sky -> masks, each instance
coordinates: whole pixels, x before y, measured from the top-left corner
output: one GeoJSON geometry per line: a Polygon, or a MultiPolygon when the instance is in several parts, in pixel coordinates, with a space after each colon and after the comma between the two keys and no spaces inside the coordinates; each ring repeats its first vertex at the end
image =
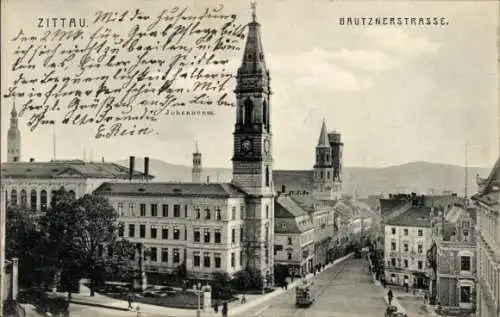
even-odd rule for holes
{"type": "MultiPolygon", "coordinates": [[[[273,133],[274,169],[312,169],[322,120],[326,119],[327,129],[340,131],[344,144],[344,165],[349,166],[378,167],[423,161],[460,165],[465,163],[465,144],[468,144],[467,161],[470,166],[492,167],[499,154],[499,67],[497,63],[497,34],[499,10],[497,1],[431,1],[371,1],[283,0],[279,1],[257,1],[257,19],[262,25],[261,33],[267,66],[270,70],[273,95],[270,102],[273,133]],[[448,23],[444,26],[339,26],[339,17],[354,17],[445,17],[448,23]]],[[[53,132],[56,136],[56,155],[58,159],[90,157],[99,161],[103,156],[106,161],[122,160],[130,156],[147,156],[171,163],[190,165],[196,139],[202,152],[204,166],[230,167],[233,148],[233,131],[236,108],[218,110],[216,117],[199,119],[161,119],[155,135],[113,138],[109,140],[95,140],[95,127],[70,127],[59,124],[29,132],[25,117],[20,118],[22,141],[22,159],[50,160],[53,156],[53,132]]],[[[20,28],[36,30],[36,17],[71,16],[91,16],[96,10],[141,8],[152,15],[176,1],[92,1],[69,0],[35,1],[17,0],[6,2],[2,38],[13,38],[20,28]]],[[[251,15],[249,1],[222,1],[225,12],[236,14],[239,22],[246,23],[251,15]]],[[[1,159],[6,160],[6,139],[12,100],[1,98],[1,159]]],[[[192,1],[178,1],[199,13],[207,6],[219,5],[221,1],[192,1]]],[[[2,41],[2,63],[13,64],[12,50],[16,48],[7,41],[2,41]]],[[[6,90],[13,78],[9,71],[2,71],[2,92],[6,90]]],[[[230,64],[235,73],[242,56],[233,56],[230,64]]],[[[230,98],[235,98],[233,80],[228,90],[230,98]]]]}

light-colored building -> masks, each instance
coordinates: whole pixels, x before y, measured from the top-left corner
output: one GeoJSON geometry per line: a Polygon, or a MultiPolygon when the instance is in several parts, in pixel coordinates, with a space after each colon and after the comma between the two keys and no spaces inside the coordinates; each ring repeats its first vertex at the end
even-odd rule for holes
{"type": "Polygon", "coordinates": [[[88,162],[81,160],[55,160],[47,162],[36,162],[32,160],[27,162],[2,163],[1,168],[1,181],[7,193],[7,201],[12,205],[17,205],[22,208],[34,211],[46,211],[49,206],[53,193],[63,187],[70,192],[77,198],[92,192],[104,182],[112,182],[148,181],[154,178],[149,174],[147,166],[144,173],[134,170],[135,157],[131,157],[131,166],[127,168],[114,163],[104,162],[88,162]]]}
{"type": "Polygon", "coordinates": [[[314,226],[310,215],[291,198],[284,195],[276,198],[275,203],[275,237],[274,248],[275,264],[287,266],[289,273],[295,276],[300,276],[306,273],[312,273],[314,266],[314,226]]]}
{"type": "Polygon", "coordinates": [[[479,190],[477,194],[472,197],[476,204],[477,208],[476,234],[477,248],[477,281],[478,283],[476,295],[476,313],[478,317],[500,317],[500,204],[500,157],[493,168],[487,179],[483,180],[478,179],[479,190]]]}
{"type": "Polygon", "coordinates": [[[466,208],[462,205],[456,204],[448,208],[432,210],[435,215],[433,223],[433,239],[436,244],[436,252],[435,257],[437,262],[436,279],[436,300],[444,310],[460,311],[464,313],[470,313],[473,309],[476,279],[475,280],[476,266],[476,243],[474,227],[476,216],[475,208],[466,208]]]}
{"type": "Polygon", "coordinates": [[[384,229],[384,237],[385,241],[384,254],[385,265],[384,268],[386,281],[390,284],[394,284],[403,286],[406,283],[409,287],[424,288],[428,288],[428,277],[429,271],[427,264],[426,251],[431,247],[431,229],[429,216],[429,212],[423,205],[415,204],[404,212],[386,221],[384,229]]]}

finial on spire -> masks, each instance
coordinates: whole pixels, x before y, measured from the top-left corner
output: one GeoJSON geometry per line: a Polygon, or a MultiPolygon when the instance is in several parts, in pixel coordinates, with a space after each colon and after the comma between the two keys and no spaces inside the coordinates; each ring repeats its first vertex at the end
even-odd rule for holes
{"type": "Polygon", "coordinates": [[[11,114],[13,115],[17,115],[17,113],[15,105],[15,95],[13,98],[13,104],[11,114]]]}
{"type": "Polygon", "coordinates": [[[195,153],[199,153],[198,140],[196,140],[195,143],[195,153]]]}
{"type": "Polygon", "coordinates": [[[255,22],[256,22],[256,2],[254,1],[251,2],[252,16],[252,21],[255,22]]]}

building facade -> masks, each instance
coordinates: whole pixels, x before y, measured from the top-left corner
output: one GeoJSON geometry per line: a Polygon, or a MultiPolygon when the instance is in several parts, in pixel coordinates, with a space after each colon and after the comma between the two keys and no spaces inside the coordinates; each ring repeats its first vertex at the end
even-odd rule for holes
{"type": "Polygon", "coordinates": [[[154,178],[149,172],[148,164],[145,164],[145,172],[139,172],[134,169],[135,157],[131,157],[129,169],[114,163],[100,162],[86,162],[82,160],[57,160],[46,162],[26,162],[4,163],[1,167],[1,181],[6,191],[9,204],[18,206],[23,209],[43,212],[47,210],[54,192],[63,187],[77,198],[87,194],[91,193],[103,183],[111,181],[115,182],[148,181],[154,178]]]}
{"type": "Polygon", "coordinates": [[[384,229],[385,247],[384,245],[385,275],[386,281],[391,284],[418,288],[423,289],[428,287],[429,270],[427,266],[426,252],[430,247],[432,242],[430,220],[427,212],[424,207],[414,205],[403,213],[393,218],[386,221],[384,229]]]}
{"type": "Polygon", "coordinates": [[[500,209],[499,205],[500,199],[500,159],[498,159],[487,179],[478,181],[479,192],[471,198],[476,202],[477,210],[476,235],[477,259],[477,276],[476,309],[476,315],[480,317],[500,317],[500,209]]]}
{"type": "Polygon", "coordinates": [[[475,217],[475,208],[466,208],[462,205],[454,205],[449,208],[439,210],[433,226],[437,229],[433,234],[433,239],[436,244],[436,258],[437,262],[436,281],[436,300],[444,310],[451,310],[469,313],[473,310],[473,306],[476,283],[476,242],[474,229],[475,217]]]}
{"type": "MultiPolygon", "coordinates": [[[[180,264],[185,264],[189,278],[200,279],[210,279],[213,272],[226,272],[231,275],[244,268],[249,259],[244,255],[246,251],[244,242],[245,234],[245,219],[248,211],[245,201],[246,194],[231,184],[159,183],[106,183],[96,190],[96,194],[105,195],[119,214],[120,229],[119,235],[134,243],[141,243],[146,251],[144,266],[146,273],[172,273],[180,264]]],[[[272,230],[267,228],[267,235],[271,235],[272,230]]]]}
{"type": "Polygon", "coordinates": [[[304,210],[291,198],[284,195],[276,198],[275,203],[275,233],[274,250],[275,264],[287,266],[290,276],[301,276],[313,272],[314,264],[314,226],[310,215],[304,210]]]}

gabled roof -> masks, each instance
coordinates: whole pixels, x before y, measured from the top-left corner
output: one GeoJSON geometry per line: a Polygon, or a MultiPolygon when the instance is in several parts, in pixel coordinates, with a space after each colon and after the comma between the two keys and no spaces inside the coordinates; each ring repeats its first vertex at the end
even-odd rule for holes
{"type": "Polygon", "coordinates": [[[304,209],[292,199],[287,196],[280,196],[275,199],[275,218],[294,218],[303,216],[307,216],[308,214],[304,209]]]}
{"type": "Polygon", "coordinates": [[[412,207],[407,210],[401,214],[391,219],[388,219],[386,222],[387,225],[397,226],[416,227],[431,227],[430,218],[430,209],[425,207],[412,207]]]}
{"type": "Polygon", "coordinates": [[[96,194],[115,196],[145,196],[168,197],[195,197],[218,198],[239,198],[246,197],[245,193],[235,186],[229,183],[157,183],[153,182],[149,183],[137,183],[133,182],[129,183],[111,183],[107,182],[100,185],[95,191],[96,194]]]}
{"type": "MultiPolygon", "coordinates": [[[[56,160],[47,162],[27,162],[1,163],[1,177],[6,178],[40,178],[44,179],[51,178],[64,178],[68,177],[102,179],[129,179],[129,169],[123,166],[114,163],[102,162],[87,162],[80,160],[56,160]]],[[[155,177],[133,170],[133,179],[152,179],[155,177]]]]}
{"type": "Polygon", "coordinates": [[[487,179],[482,182],[480,186],[480,190],[472,198],[473,200],[477,200],[483,203],[491,206],[499,204],[500,178],[500,156],[496,162],[491,171],[487,179]]]}
{"type": "Polygon", "coordinates": [[[313,229],[314,227],[312,223],[309,218],[302,219],[296,218],[275,218],[274,232],[280,234],[293,234],[302,233],[313,229]]]}

